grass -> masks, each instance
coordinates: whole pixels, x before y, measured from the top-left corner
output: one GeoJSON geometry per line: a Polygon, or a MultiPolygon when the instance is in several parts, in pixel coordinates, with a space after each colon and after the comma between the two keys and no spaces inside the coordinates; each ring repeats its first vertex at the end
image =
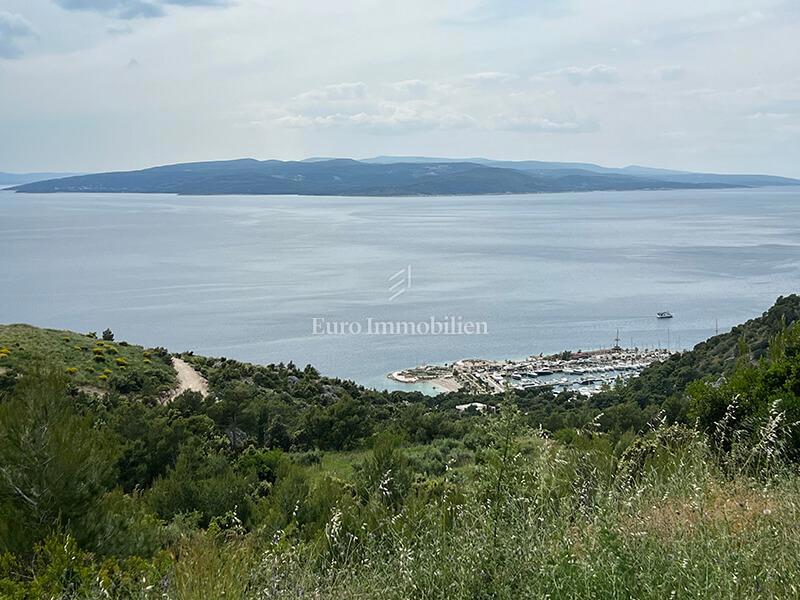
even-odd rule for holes
{"type": "Polygon", "coordinates": [[[498,495],[483,494],[480,480],[472,482],[463,502],[439,498],[410,498],[400,515],[388,515],[380,526],[365,534],[358,526],[327,536],[332,550],[321,567],[295,557],[304,554],[299,546],[292,551],[278,545],[251,566],[251,575],[267,587],[272,581],[286,582],[272,597],[357,598],[751,598],[794,598],[800,588],[800,539],[793,533],[800,524],[800,487],[796,476],[787,474],[770,482],[744,478],[729,480],[712,467],[701,446],[673,458],[681,469],[655,467],[632,484],[582,468],[580,456],[544,442],[533,455],[508,461],[497,472],[482,472],[489,483],[499,473],[506,473],[498,495]]]}
{"type": "Polygon", "coordinates": [[[352,478],[354,471],[354,466],[362,462],[367,456],[369,452],[362,450],[357,450],[346,452],[324,452],[320,464],[309,469],[310,473],[318,477],[325,475],[329,475],[337,477],[341,479],[348,480],[352,478]]]}
{"type": "MultiPolygon", "coordinates": [[[[299,536],[296,522],[277,532],[245,531],[238,526],[189,532],[158,559],[114,576],[125,580],[125,589],[106,582],[87,566],[77,597],[190,600],[233,597],[241,600],[296,599],[483,599],[514,600],[522,598],[641,599],[685,599],[798,598],[800,591],[800,480],[794,468],[731,476],[717,462],[700,433],[670,427],[649,436],[659,450],[640,461],[635,446],[612,466],[605,452],[569,447],[531,432],[505,431],[500,426],[468,478],[447,475],[412,489],[399,506],[388,503],[379,488],[369,500],[356,503],[345,495],[331,510],[322,536],[311,539],[299,536]]],[[[51,589],[59,589],[66,571],[75,579],[77,567],[65,568],[63,562],[92,560],[59,541],[42,568],[55,577],[51,589]]],[[[326,453],[320,472],[344,477],[367,455],[362,452],[326,453]]]]}
{"type": "MultiPolygon", "coordinates": [[[[321,453],[321,460],[319,464],[307,467],[307,472],[313,481],[318,481],[325,476],[331,476],[344,480],[351,480],[354,475],[356,466],[362,463],[370,455],[370,451],[366,449],[347,451],[326,451],[321,453]]],[[[426,454],[431,448],[431,444],[412,444],[403,446],[403,451],[408,458],[423,460],[426,454]]],[[[470,464],[460,465],[451,469],[451,473],[459,473],[468,474],[474,470],[474,465],[470,460],[470,464]]]]}
{"type": "MultiPolygon", "coordinates": [[[[305,598],[340,600],[374,598],[479,599],[560,598],[607,599],[720,598],[796,598],[800,592],[800,479],[790,471],[767,479],[742,477],[729,478],[716,468],[700,438],[646,466],[633,481],[620,470],[606,475],[592,464],[592,458],[544,439],[524,453],[514,452],[482,469],[474,480],[439,494],[411,493],[398,513],[390,510],[377,499],[356,509],[344,507],[333,510],[322,545],[299,542],[287,532],[265,539],[232,531],[201,533],[181,545],[170,576],[174,584],[164,597],[191,600],[214,596],[252,599],[305,598]]],[[[353,463],[354,456],[337,456],[331,464],[353,463]]]]}
{"type": "Polygon", "coordinates": [[[171,365],[154,351],[135,345],[100,340],[78,333],[64,330],[44,329],[22,324],[0,325],[0,369],[15,372],[22,372],[32,364],[45,361],[49,364],[60,365],[76,386],[103,391],[108,389],[115,376],[122,377],[128,372],[140,373],[146,379],[165,391],[176,385],[176,377],[171,365]]]}

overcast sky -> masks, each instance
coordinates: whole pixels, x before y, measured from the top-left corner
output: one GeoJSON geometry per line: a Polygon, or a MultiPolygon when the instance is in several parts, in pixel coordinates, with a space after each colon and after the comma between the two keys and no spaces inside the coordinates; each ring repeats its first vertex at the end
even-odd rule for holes
{"type": "Polygon", "coordinates": [[[632,164],[723,172],[759,172],[800,177],[800,0],[205,0],[0,0],[0,171],[87,171],[134,168],[173,162],[242,157],[294,159],[312,156],[363,157],[380,154],[589,161],[611,166],[632,164]]]}

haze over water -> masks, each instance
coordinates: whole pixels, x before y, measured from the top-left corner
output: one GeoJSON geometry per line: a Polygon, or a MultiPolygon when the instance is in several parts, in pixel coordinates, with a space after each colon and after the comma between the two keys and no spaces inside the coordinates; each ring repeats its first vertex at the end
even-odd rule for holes
{"type": "Polygon", "coordinates": [[[798,291],[800,276],[800,188],[619,192],[542,195],[407,198],[253,197],[90,194],[43,195],[0,193],[0,321],[85,331],[113,329],[119,340],[262,363],[291,361],[316,366],[323,374],[351,378],[369,386],[394,388],[385,373],[425,362],[446,362],[469,357],[496,358],[612,346],[617,330],[625,346],[687,348],[715,333],[715,319],[721,331],[764,312],[778,296],[798,291]],[[363,323],[367,320],[426,321],[451,317],[487,323],[488,336],[429,336],[313,335],[313,318],[363,323]],[[411,266],[411,284],[392,301],[390,276],[411,266]],[[670,310],[675,318],[659,322],[655,313],[670,310]]]}

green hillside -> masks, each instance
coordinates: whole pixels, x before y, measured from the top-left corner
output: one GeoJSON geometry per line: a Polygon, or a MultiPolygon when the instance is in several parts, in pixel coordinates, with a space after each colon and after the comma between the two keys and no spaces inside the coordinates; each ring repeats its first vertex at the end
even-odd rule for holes
{"type": "Polygon", "coordinates": [[[794,294],[784,297],[780,297],[772,307],[762,315],[735,327],[729,332],[718,335],[698,344],[690,351],[679,353],[662,363],[650,366],[637,378],[632,380],[621,392],[623,400],[632,400],[641,405],[661,403],[669,397],[682,394],[690,382],[705,377],[723,375],[732,371],[743,349],[750,358],[757,360],[765,354],[773,337],[788,326],[800,320],[800,296],[794,294]]]}
{"type": "Polygon", "coordinates": [[[140,346],[108,340],[97,339],[97,334],[81,334],[64,330],[44,329],[22,324],[0,325],[0,389],[10,386],[16,376],[36,364],[46,364],[67,374],[70,382],[76,386],[100,392],[111,390],[155,398],[176,386],[176,378],[167,353],[164,349],[146,349],[140,346]]]}
{"type": "Polygon", "coordinates": [[[181,355],[208,380],[208,396],[189,391],[163,402],[175,379],[166,353],[68,332],[13,325],[0,327],[2,382],[0,405],[0,598],[262,599],[267,598],[793,598],[799,588],[800,520],[800,327],[797,296],[788,296],[758,318],[650,369],[637,381],[602,395],[600,404],[574,395],[541,391],[472,398],[500,407],[496,414],[466,414],[453,409],[467,396],[377,392],[291,364],[254,365],[224,358],[181,355]]]}

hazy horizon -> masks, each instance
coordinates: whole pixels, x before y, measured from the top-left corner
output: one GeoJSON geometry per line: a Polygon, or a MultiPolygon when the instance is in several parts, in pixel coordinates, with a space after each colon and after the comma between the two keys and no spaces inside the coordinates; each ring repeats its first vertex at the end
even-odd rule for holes
{"type": "Polygon", "coordinates": [[[629,3],[616,0],[450,0],[435,4],[413,0],[398,5],[377,0],[343,0],[322,5],[306,0],[284,3],[267,0],[0,0],[0,137],[11,142],[0,146],[0,172],[132,170],[162,164],[247,157],[295,160],[311,156],[363,157],[380,155],[481,156],[499,159],[595,163],[608,166],[642,165],[679,170],[724,173],[761,173],[800,178],[800,4],[791,0],[729,0],[629,3]]]}

